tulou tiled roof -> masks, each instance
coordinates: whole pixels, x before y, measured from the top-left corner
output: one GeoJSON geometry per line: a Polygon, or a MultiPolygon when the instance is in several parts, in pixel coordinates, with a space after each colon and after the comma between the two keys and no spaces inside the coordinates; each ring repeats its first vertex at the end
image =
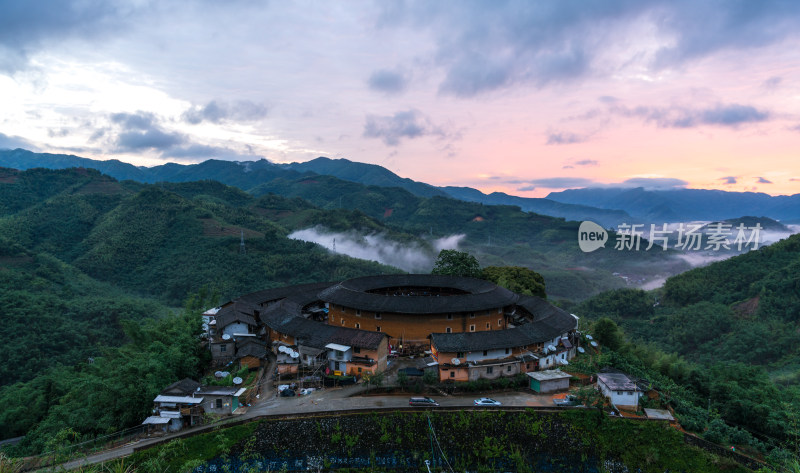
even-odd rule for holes
{"type": "Polygon", "coordinates": [[[303,309],[311,304],[325,302],[377,312],[415,314],[469,312],[513,306],[530,316],[532,321],[514,328],[503,330],[431,335],[432,342],[440,351],[449,352],[482,350],[518,347],[547,341],[576,328],[577,322],[573,316],[543,299],[535,296],[521,296],[485,280],[439,275],[408,274],[404,275],[386,275],[356,278],[338,283],[317,283],[269,289],[248,294],[222,308],[217,314],[217,327],[221,328],[236,321],[256,325],[257,321],[278,332],[294,337],[298,344],[322,349],[328,342],[369,349],[377,348],[387,335],[383,333],[333,326],[303,317],[303,309]],[[453,295],[430,295],[437,289],[452,289],[453,295]],[[398,295],[372,292],[387,288],[398,288],[398,295]],[[402,288],[414,288],[414,295],[410,295],[402,288]]]}
{"type": "Polygon", "coordinates": [[[534,321],[513,328],[502,330],[459,333],[437,333],[431,334],[432,344],[441,352],[459,352],[496,349],[520,347],[545,342],[576,328],[577,320],[564,310],[554,306],[545,300],[535,296],[521,296],[517,304],[530,313],[534,321]]]}
{"type": "Polygon", "coordinates": [[[424,274],[403,274],[356,278],[342,282],[319,292],[319,298],[326,302],[367,311],[412,314],[427,314],[476,311],[500,308],[514,304],[520,296],[489,281],[471,278],[424,274]],[[464,292],[464,294],[441,296],[403,295],[389,295],[370,292],[380,289],[393,287],[442,288],[452,288],[464,292]]]}

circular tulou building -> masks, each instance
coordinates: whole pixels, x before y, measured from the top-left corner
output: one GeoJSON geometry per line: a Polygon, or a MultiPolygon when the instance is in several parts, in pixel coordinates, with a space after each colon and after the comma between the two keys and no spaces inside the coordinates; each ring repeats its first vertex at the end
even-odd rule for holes
{"type": "Polygon", "coordinates": [[[489,281],[470,278],[423,274],[364,276],[336,283],[309,284],[264,290],[243,296],[206,314],[212,355],[215,362],[223,364],[237,359],[251,366],[271,353],[277,358],[278,370],[282,373],[316,370],[341,374],[373,374],[387,369],[387,360],[392,352],[430,354],[421,369],[435,368],[442,380],[462,381],[513,375],[565,364],[575,355],[577,317],[554,306],[542,298],[516,294],[489,281]]]}

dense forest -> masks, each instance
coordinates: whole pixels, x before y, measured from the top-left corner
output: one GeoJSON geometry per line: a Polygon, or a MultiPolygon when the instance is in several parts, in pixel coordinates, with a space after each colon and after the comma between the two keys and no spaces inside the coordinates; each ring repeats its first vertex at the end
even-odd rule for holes
{"type": "Polygon", "coordinates": [[[664,390],[673,396],[679,419],[685,428],[701,432],[713,441],[750,445],[761,452],[781,456],[799,453],[797,416],[800,411],[800,350],[798,346],[800,303],[800,235],[796,235],[776,244],[670,278],[662,289],[651,292],[628,289],[612,291],[599,295],[571,308],[594,323],[593,332],[599,333],[604,345],[613,351],[604,362],[631,371],[648,379],[660,379],[664,390]]]}

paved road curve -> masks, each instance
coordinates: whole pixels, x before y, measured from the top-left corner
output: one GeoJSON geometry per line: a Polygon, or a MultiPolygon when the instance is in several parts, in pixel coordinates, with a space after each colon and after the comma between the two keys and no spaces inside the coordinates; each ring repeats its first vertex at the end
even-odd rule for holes
{"type": "MultiPolygon", "coordinates": [[[[274,394],[263,399],[247,409],[245,413],[233,417],[237,420],[254,418],[273,415],[283,415],[314,412],[332,412],[350,410],[395,407],[399,408],[408,407],[408,401],[413,393],[381,396],[364,395],[365,389],[361,386],[357,385],[343,388],[331,388],[314,392],[309,395],[289,398],[281,398],[274,394]]],[[[217,424],[186,429],[163,437],[143,439],[114,449],[101,452],[63,464],[63,468],[68,470],[83,465],[109,461],[131,455],[134,449],[160,442],[165,438],[176,438],[215,428],[217,424]]],[[[553,407],[551,396],[520,392],[503,393],[490,396],[507,406],[538,407],[553,407]]],[[[438,401],[441,406],[458,407],[456,406],[472,407],[474,400],[481,395],[466,395],[464,396],[430,396],[438,401]]]]}

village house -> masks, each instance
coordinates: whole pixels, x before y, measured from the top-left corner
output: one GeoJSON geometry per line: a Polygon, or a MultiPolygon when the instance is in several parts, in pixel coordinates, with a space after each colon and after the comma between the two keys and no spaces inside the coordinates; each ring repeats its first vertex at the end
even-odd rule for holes
{"type": "Polygon", "coordinates": [[[546,370],[527,373],[529,380],[529,386],[532,391],[539,393],[548,393],[568,389],[570,384],[571,375],[558,370],[546,370]]]}
{"type": "Polygon", "coordinates": [[[199,382],[186,378],[166,387],[154,400],[153,415],[146,418],[143,425],[163,431],[178,431],[185,427],[193,426],[202,422],[203,409],[201,405],[205,399],[193,396],[201,386],[199,382]]]}
{"type": "Polygon", "coordinates": [[[625,374],[620,372],[606,372],[597,374],[597,385],[602,394],[615,406],[619,408],[623,408],[638,409],[638,401],[643,393],[636,383],[625,374]]]}
{"type": "Polygon", "coordinates": [[[434,333],[430,335],[431,352],[439,367],[439,377],[441,381],[473,381],[479,379],[495,379],[502,376],[510,376],[549,368],[556,365],[566,365],[575,355],[577,318],[537,297],[520,296],[517,309],[532,312],[532,321],[505,330],[462,333],[434,333]]]}

